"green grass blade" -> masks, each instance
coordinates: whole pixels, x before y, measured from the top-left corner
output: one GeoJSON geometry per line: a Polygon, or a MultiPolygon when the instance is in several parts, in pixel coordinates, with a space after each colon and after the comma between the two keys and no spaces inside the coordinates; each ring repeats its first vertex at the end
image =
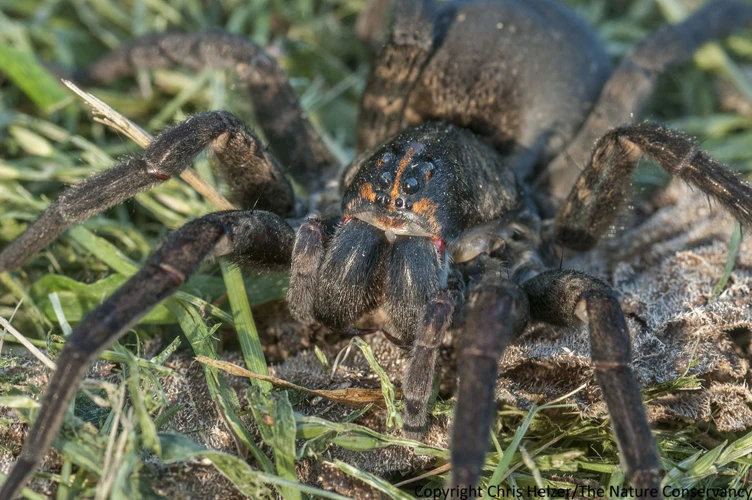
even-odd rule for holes
{"type": "Polygon", "coordinates": [[[728,248],[727,259],[724,267],[724,271],[722,275],[719,279],[713,290],[713,296],[716,297],[722,293],[728,281],[733,270],[740,251],[742,236],[742,229],[739,221],[735,221],[733,230],[728,248]]]}
{"type": "MultiPolygon", "coordinates": [[[[237,395],[221,374],[213,367],[203,364],[204,373],[212,400],[217,402],[220,415],[236,439],[249,449],[264,470],[270,472],[274,471],[274,466],[266,455],[260,450],[237,414],[239,406],[237,395]]],[[[166,300],[166,305],[176,316],[195,354],[217,359],[217,355],[213,345],[211,336],[213,332],[208,329],[195,307],[176,300],[174,298],[166,300]]]]}
{"type": "Polygon", "coordinates": [[[420,442],[379,433],[367,427],[352,423],[344,423],[332,422],[315,416],[306,416],[296,413],[297,435],[298,439],[314,438],[328,432],[334,431],[340,435],[339,443],[347,445],[341,435],[353,437],[353,447],[361,451],[368,449],[375,449],[393,445],[411,447],[416,454],[434,456],[446,460],[450,459],[448,450],[431,446],[420,442]],[[367,442],[373,447],[369,448],[362,447],[367,442]]]}
{"type": "Polygon", "coordinates": [[[4,73],[41,109],[46,113],[50,113],[61,106],[65,102],[71,98],[58,82],[32,55],[18,50],[0,42],[0,70],[4,73]]]}
{"type": "Polygon", "coordinates": [[[367,361],[379,378],[387,410],[387,426],[392,427],[396,424],[397,428],[402,428],[402,419],[400,414],[395,405],[395,388],[387,374],[379,364],[374,355],[370,346],[359,337],[354,337],[353,342],[362,352],[367,361]]]}
{"type": "Polygon", "coordinates": [[[141,387],[141,380],[139,367],[133,354],[127,349],[120,348],[119,351],[123,354],[129,357],[128,366],[129,373],[126,382],[130,397],[130,401],[134,408],[141,430],[141,441],[144,447],[158,456],[161,456],[161,448],[160,443],[157,437],[157,429],[146,407],[143,396],[144,392],[141,387]]]}
{"type": "MultiPolygon", "coordinates": [[[[260,432],[265,443],[274,449],[274,455],[277,474],[281,477],[297,483],[297,474],[295,466],[295,459],[296,455],[295,446],[296,426],[292,407],[286,391],[281,391],[267,394],[257,387],[252,387],[249,391],[249,400],[252,401],[251,407],[260,432]]],[[[284,499],[301,500],[300,491],[295,488],[280,486],[280,493],[284,499]]]]}
{"type": "Polygon", "coordinates": [[[500,484],[509,468],[513,457],[518,449],[522,439],[531,425],[534,418],[540,408],[534,405],[530,410],[522,424],[516,430],[510,444],[504,452],[488,484],[490,486],[496,486],[500,484]]]}
{"type": "Polygon", "coordinates": [[[338,468],[347,474],[373,487],[386,494],[389,498],[397,500],[413,500],[413,497],[402,491],[398,488],[392,485],[387,481],[379,477],[339,460],[335,460],[334,463],[338,468]]]}
{"type": "MultiPolygon", "coordinates": [[[[257,374],[268,375],[268,371],[260,340],[256,329],[242,276],[238,267],[226,261],[221,261],[222,272],[227,288],[227,293],[235,322],[236,331],[247,369],[257,374]]],[[[267,392],[271,391],[272,385],[268,382],[252,379],[251,383],[267,392]]]]}
{"type": "Polygon", "coordinates": [[[159,436],[163,451],[163,460],[167,463],[172,463],[184,461],[197,457],[205,457],[243,493],[253,498],[261,498],[265,496],[274,497],[273,492],[263,484],[267,483],[292,489],[318,497],[336,500],[349,500],[344,496],[254,470],[246,463],[237,457],[225,453],[207,449],[194,442],[185,436],[171,433],[160,433],[159,436]]]}
{"type": "Polygon", "coordinates": [[[749,433],[730,444],[720,456],[718,460],[719,464],[724,466],[743,457],[752,456],[752,430],[749,433]]]}
{"type": "MultiPolygon", "coordinates": [[[[59,321],[50,294],[57,294],[59,302],[65,314],[65,319],[70,322],[79,322],[90,312],[101,304],[103,299],[111,295],[126,282],[128,278],[120,274],[110,275],[103,279],[90,284],[81,283],[65,276],[54,274],[44,276],[33,284],[30,293],[43,313],[51,320],[59,321]]],[[[139,324],[168,324],[175,323],[175,318],[161,303],[139,320],[139,324]]]]}
{"type": "Polygon", "coordinates": [[[139,270],[139,266],[108,241],[95,235],[83,226],[75,226],[68,231],[69,236],[97,258],[115,271],[125,276],[130,276],[134,274],[139,270]]]}

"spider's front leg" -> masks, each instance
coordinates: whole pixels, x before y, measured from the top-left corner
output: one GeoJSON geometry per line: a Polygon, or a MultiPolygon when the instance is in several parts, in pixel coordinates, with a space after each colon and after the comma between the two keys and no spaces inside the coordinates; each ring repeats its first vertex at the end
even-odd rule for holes
{"type": "Polygon", "coordinates": [[[477,487],[489,442],[489,434],[495,413],[495,389],[498,372],[499,358],[510,341],[522,333],[529,320],[529,309],[527,297],[518,285],[509,280],[502,278],[500,270],[491,259],[484,259],[483,266],[487,266],[478,282],[470,288],[464,314],[465,318],[458,362],[459,384],[451,442],[452,473],[449,486],[453,488],[477,487]]]}
{"type": "Polygon", "coordinates": [[[39,219],[0,253],[0,272],[15,269],[55,239],[70,226],[82,222],[99,213],[163,182],[187,168],[196,156],[209,146],[219,160],[219,171],[232,187],[233,198],[247,208],[255,207],[272,211],[281,215],[289,215],[294,207],[294,193],[282,170],[272,156],[265,152],[261,142],[238,118],[223,110],[198,114],[160,134],[146,150],[137,156],[123,160],[115,166],[68,189],[42,213],[39,219]]]}
{"type": "Polygon", "coordinates": [[[191,222],[171,234],[150,257],[146,265],[101,305],[84,318],[68,339],[58,361],[56,372],[51,377],[42,404],[20,458],[0,490],[0,499],[10,499],[15,497],[39,464],[60,428],[66,410],[74,396],[90,362],[103,350],[110,345],[162,300],[176,291],[195,270],[206,255],[214,249],[216,253],[234,260],[268,268],[288,267],[295,235],[291,227],[277,215],[267,212],[228,211],[211,214],[191,222]]]}
{"type": "Polygon", "coordinates": [[[411,349],[405,374],[402,384],[405,405],[403,418],[404,422],[403,429],[407,438],[417,440],[423,440],[428,430],[428,415],[429,403],[433,390],[433,385],[438,367],[439,349],[445,335],[451,326],[455,317],[455,312],[462,303],[462,291],[456,288],[440,290],[435,297],[427,306],[423,323],[418,329],[411,349]]]}
{"type": "Polygon", "coordinates": [[[718,201],[745,226],[752,226],[752,186],[738,175],[709,156],[684,135],[655,124],[647,123],[616,128],[601,138],[595,146],[590,163],[581,174],[557,216],[555,223],[555,238],[558,243],[576,250],[587,250],[593,247],[613,223],[618,212],[628,198],[632,174],[641,156],[646,155],[667,171],[698,188],[710,197],[718,201]]]}
{"type": "Polygon", "coordinates": [[[625,317],[613,291],[604,283],[592,277],[573,271],[557,270],[543,273],[521,285],[529,298],[531,319],[541,320],[554,325],[576,326],[584,322],[589,327],[592,359],[596,380],[601,389],[608,408],[620,452],[620,456],[630,482],[637,490],[636,498],[660,498],[660,464],[641,397],[640,390],[631,367],[632,359],[630,336],[625,317]]]}

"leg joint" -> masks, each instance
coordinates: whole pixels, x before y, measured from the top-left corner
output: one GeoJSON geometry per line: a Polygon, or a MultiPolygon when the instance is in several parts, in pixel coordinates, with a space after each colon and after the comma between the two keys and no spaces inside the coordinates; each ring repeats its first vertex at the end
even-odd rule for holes
{"type": "Polygon", "coordinates": [[[682,171],[691,166],[695,160],[703,151],[693,144],[692,144],[690,149],[684,157],[679,164],[677,164],[672,173],[675,175],[681,175],[682,171]]]}
{"type": "Polygon", "coordinates": [[[621,368],[631,368],[633,363],[626,361],[599,361],[594,359],[593,362],[594,371],[597,373],[604,372],[608,372],[620,369],[621,368]]]}

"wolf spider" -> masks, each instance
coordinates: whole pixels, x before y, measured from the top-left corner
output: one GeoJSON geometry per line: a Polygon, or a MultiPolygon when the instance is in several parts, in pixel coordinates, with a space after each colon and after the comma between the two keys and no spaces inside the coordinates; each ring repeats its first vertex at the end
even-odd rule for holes
{"type": "Polygon", "coordinates": [[[137,274],[83,320],[68,339],[24,449],[0,493],[6,499],[16,495],[47,452],[90,361],[160,301],[178,289],[210,252],[252,267],[292,269],[287,301],[292,315],[302,322],[319,322],[334,331],[359,333],[354,327],[366,315],[381,316],[380,329],[411,351],[403,383],[405,433],[420,440],[427,428],[427,410],[442,337],[451,326],[463,325],[458,364],[459,384],[451,447],[451,487],[478,484],[494,412],[494,387],[502,350],[534,320],[557,325],[588,325],[596,380],[602,389],[629,481],[646,495],[659,488],[661,467],[634,375],[628,326],[613,289],[597,278],[558,267],[553,243],[582,252],[593,248],[610,227],[628,195],[631,173],[643,155],[719,202],[746,226],[752,224],[752,187],[680,134],[652,123],[627,124],[651,94],[659,75],[688,59],[699,46],[752,23],[752,6],[729,0],[714,1],[683,22],[655,32],[614,70],[594,33],[573,12],[551,0],[455,1],[435,6],[432,0],[399,0],[389,38],[376,57],[364,95],[357,133],[358,158],[341,170],[301,108],[285,74],[270,56],[245,38],[221,33],[155,35],[136,39],[90,66],[81,78],[102,85],[140,70],[180,65],[197,70],[207,66],[234,70],[247,88],[272,155],[240,120],[224,111],[202,112],[160,134],[146,151],[65,191],[27,230],[0,253],[0,272],[17,268],[71,226],[160,183],[185,169],[202,150],[210,148],[241,210],[213,213],[193,221],[169,235],[137,274]],[[285,170],[311,194],[297,201],[285,170]]]}

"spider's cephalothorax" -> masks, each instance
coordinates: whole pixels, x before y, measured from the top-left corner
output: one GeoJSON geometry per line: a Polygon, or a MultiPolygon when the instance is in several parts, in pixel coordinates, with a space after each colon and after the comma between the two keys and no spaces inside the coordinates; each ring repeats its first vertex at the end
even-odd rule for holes
{"type": "Polygon", "coordinates": [[[220,33],[151,36],[135,40],[91,66],[81,77],[101,84],[144,69],[175,65],[225,68],[235,70],[247,88],[273,154],[266,152],[255,135],[231,114],[219,111],[199,114],[159,135],[144,153],[65,191],[25,232],[0,252],[0,272],[16,268],[69,227],[182,171],[206,147],[214,152],[236,202],[247,210],[219,212],[197,219],[171,234],[134,277],[82,321],[68,339],[25,448],[0,493],[3,499],[16,495],[49,448],[88,362],[163,298],[176,291],[209,252],[255,267],[285,267],[292,270],[287,302],[294,317],[305,322],[318,322],[336,331],[352,331],[363,316],[377,312],[384,333],[410,349],[403,385],[406,433],[419,439],[426,430],[428,404],[442,337],[452,325],[460,330],[459,388],[452,442],[452,486],[476,485],[480,479],[494,407],[493,393],[501,352],[531,321],[588,326],[595,374],[607,404],[627,475],[646,497],[659,495],[660,465],[634,376],[628,329],[616,295],[602,280],[559,268],[550,257],[554,242],[574,250],[588,251],[606,233],[627,198],[631,173],[642,155],[716,199],[745,225],[752,225],[752,187],[703,152],[682,135],[650,123],[631,125],[663,71],[688,59],[698,46],[752,23],[752,6],[738,1],[716,0],[682,23],[655,32],[613,71],[594,33],[570,11],[552,0],[455,1],[436,6],[432,0],[398,0],[390,37],[377,56],[364,96],[357,136],[360,155],[340,173],[339,190],[329,188],[338,166],[304,113],[282,70],[263,50],[244,38],[220,33]],[[281,164],[309,191],[312,214],[295,213],[296,199],[281,164]]]}
{"type": "MultiPolygon", "coordinates": [[[[461,235],[468,229],[502,218],[520,205],[520,191],[513,172],[504,166],[502,157],[468,131],[450,125],[430,123],[404,132],[378,148],[363,161],[354,163],[347,176],[342,203],[342,220],[322,253],[313,255],[304,264],[302,251],[296,270],[310,269],[307,281],[294,272],[288,297],[293,313],[301,320],[315,319],[334,329],[348,329],[363,315],[383,305],[386,319],[385,330],[406,345],[411,345],[425,315],[425,308],[440,290],[447,288],[449,263],[468,256],[454,255],[451,250],[463,248],[461,235]]],[[[298,247],[324,247],[324,231],[303,231],[299,232],[298,247]]],[[[315,226],[318,222],[309,219],[303,228],[315,226]]]]}

